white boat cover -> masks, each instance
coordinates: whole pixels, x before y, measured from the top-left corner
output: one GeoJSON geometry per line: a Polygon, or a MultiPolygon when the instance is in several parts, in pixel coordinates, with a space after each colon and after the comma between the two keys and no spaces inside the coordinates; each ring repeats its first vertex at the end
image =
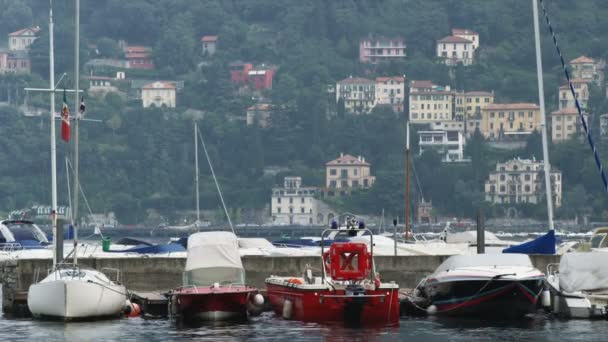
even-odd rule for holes
{"type": "MultiPolygon", "coordinates": [[[[449,232],[446,237],[446,243],[468,243],[477,244],[477,231],[465,231],[463,232],[457,232],[455,233],[449,232]]],[[[497,242],[501,241],[496,235],[488,231],[484,231],[485,242],[493,242],[497,241],[497,242]]]]}
{"type": "Polygon", "coordinates": [[[522,254],[476,254],[474,255],[459,255],[451,256],[446,260],[435,270],[435,274],[449,270],[467,267],[482,267],[505,266],[534,267],[528,255],[522,254]]]}
{"type": "Polygon", "coordinates": [[[608,253],[598,252],[588,252],[586,253],[567,253],[562,256],[559,267],[559,283],[560,289],[566,292],[588,291],[608,288],[608,253]]]}
{"type": "Polygon", "coordinates": [[[263,248],[272,249],[276,248],[271,242],[266,239],[262,238],[239,238],[238,240],[238,244],[240,248],[263,248]]]}
{"type": "Polygon", "coordinates": [[[215,268],[232,268],[243,269],[238,248],[238,240],[235,234],[228,232],[217,231],[219,232],[201,232],[190,235],[188,239],[188,246],[185,270],[190,271],[198,269],[215,268]]]}

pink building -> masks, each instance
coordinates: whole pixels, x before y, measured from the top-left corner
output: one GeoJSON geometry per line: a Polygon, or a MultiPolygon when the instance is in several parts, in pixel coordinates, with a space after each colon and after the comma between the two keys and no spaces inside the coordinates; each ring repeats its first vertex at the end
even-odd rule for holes
{"type": "Polygon", "coordinates": [[[231,80],[233,84],[241,86],[246,84],[248,79],[248,75],[249,71],[253,69],[253,65],[250,63],[245,63],[238,61],[229,64],[229,67],[231,75],[231,80]]]}
{"type": "Polygon", "coordinates": [[[406,58],[406,45],[404,39],[400,37],[387,37],[372,35],[370,35],[360,40],[359,51],[360,63],[376,63],[382,61],[386,61],[402,59],[406,58]]]}
{"type": "Polygon", "coordinates": [[[272,89],[272,83],[275,72],[274,68],[262,66],[262,67],[251,70],[248,73],[248,82],[252,88],[256,90],[267,89],[272,89]]]}
{"type": "Polygon", "coordinates": [[[13,73],[29,74],[31,71],[31,61],[29,56],[27,52],[19,50],[12,51],[0,50],[0,74],[13,73]]]}

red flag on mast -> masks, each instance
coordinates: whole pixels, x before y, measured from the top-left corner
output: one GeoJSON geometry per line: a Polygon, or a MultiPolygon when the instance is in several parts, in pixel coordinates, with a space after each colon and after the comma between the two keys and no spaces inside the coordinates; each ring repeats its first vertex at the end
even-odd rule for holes
{"type": "Polygon", "coordinates": [[[69,142],[70,138],[70,124],[69,109],[67,103],[66,92],[64,88],[63,100],[63,104],[61,116],[62,118],[61,132],[61,136],[64,141],[69,142]]]}

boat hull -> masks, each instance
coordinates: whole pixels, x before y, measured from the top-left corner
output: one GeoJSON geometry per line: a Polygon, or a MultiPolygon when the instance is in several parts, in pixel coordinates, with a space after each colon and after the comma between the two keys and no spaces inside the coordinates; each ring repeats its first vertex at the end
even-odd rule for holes
{"type": "Polygon", "coordinates": [[[484,279],[482,280],[469,280],[446,282],[432,285],[432,290],[426,287],[427,296],[430,300],[430,304],[435,306],[437,314],[456,316],[469,316],[499,318],[519,318],[536,311],[538,300],[543,288],[543,279],[517,280],[498,280],[484,279]]]}
{"type": "Polygon", "coordinates": [[[398,288],[396,287],[367,290],[360,295],[349,295],[345,289],[313,288],[306,289],[302,287],[278,284],[266,281],[269,302],[276,314],[288,319],[300,320],[305,322],[328,323],[343,323],[348,326],[372,326],[399,325],[399,307],[398,288]]]}
{"type": "Polygon", "coordinates": [[[218,288],[208,287],[185,288],[172,293],[170,299],[170,313],[172,317],[184,322],[197,322],[214,321],[239,320],[247,318],[247,304],[250,294],[258,291],[254,288],[245,286],[231,286],[218,288]]]}
{"type": "Polygon", "coordinates": [[[34,317],[63,320],[86,320],[115,317],[119,316],[124,307],[126,299],[126,289],[123,285],[111,284],[101,284],[74,279],[66,280],[61,279],[53,281],[43,282],[31,285],[28,292],[28,307],[34,317]]]}

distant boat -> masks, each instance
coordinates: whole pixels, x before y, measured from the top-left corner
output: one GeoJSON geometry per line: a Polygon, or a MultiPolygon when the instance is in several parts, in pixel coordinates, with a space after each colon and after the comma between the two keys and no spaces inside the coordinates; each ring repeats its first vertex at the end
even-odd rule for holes
{"type": "Polygon", "coordinates": [[[246,319],[248,314],[248,306],[263,304],[263,297],[257,293],[257,289],[246,285],[245,273],[238,250],[238,241],[235,234],[228,232],[200,232],[191,235],[188,239],[188,252],[185,269],[183,276],[183,286],[171,292],[169,305],[170,315],[178,321],[191,324],[206,321],[231,320],[246,319]]]}
{"type": "Polygon", "coordinates": [[[159,254],[177,252],[185,252],[186,250],[182,245],[176,242],[160,243],[154,243],[139,239],[125,237],[109,245],[107,249],[104,247],[103,251],[107,253],[127,253],[150,254],[159,254]]]}
{"type": "Polygon", "coordinates": [[[31,221],[23,220],[5,220],[0,222],[0,250],[7,251],[26,249],[36,249],[47,248],[50,243],[40,228],[31,221]]]}
{"type": "Polygon", "coordinates": [[[452,256],[445,261],[430,275],[423,279],[415,291],[419,297],[423,298],[429,314],[436,314],[458,316],[517,318],[535,312],[538,300],[544,285],[544,274],[534,267],[527,255],[519,254],[478,254],[469,255],[452,256]]]}

